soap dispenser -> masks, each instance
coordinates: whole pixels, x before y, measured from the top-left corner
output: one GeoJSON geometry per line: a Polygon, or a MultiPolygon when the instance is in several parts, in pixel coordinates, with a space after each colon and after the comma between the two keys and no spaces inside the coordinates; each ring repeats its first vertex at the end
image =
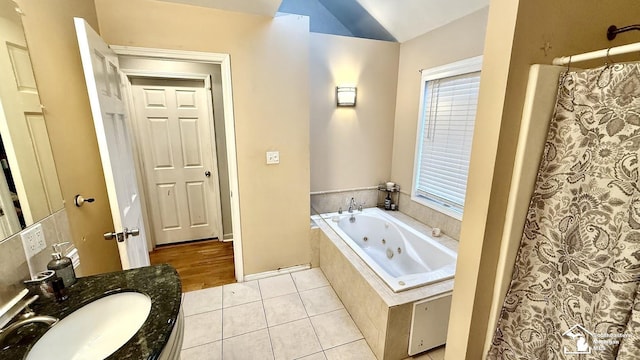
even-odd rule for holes
{"type": "Polygon", "coordinates": [[[72,261],[71,259],[63,255],[60,249],[62,245],[68,244],[68,242],[61,243],[52,245],[53,250],[52,259],[47,265],[47,269],[55,271],[56,276],[63,280],[64,287],[68,287],[76,282],[76,277],[72,261]]]}

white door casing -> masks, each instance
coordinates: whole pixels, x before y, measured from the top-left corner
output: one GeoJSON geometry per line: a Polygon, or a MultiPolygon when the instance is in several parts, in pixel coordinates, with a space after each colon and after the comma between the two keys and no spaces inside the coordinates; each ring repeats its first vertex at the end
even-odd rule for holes
{"type": "Polygon", "coordinates": [[[117,56],[97,33],[82,18],[74,18],[79,46],[98,144],[115,232],[120,233],[135,229],[139,230],[139,236],[119,236],[118,247],[123,269],[146,266],[150,264],[142,213],[140,195],[137,186],[130,133],[127,117],[128,112],[123,96],[122,83],[124,76],[119,70],[117,56]]]}
{"type": "Polygon", "coordinates": [[[222,237],[222,225],[214,130],[211,105],[207,97],[207,80],[165,79],[145,78],[131,78],[131,86],[136,117],[140,136],[144,177],[146,181],[146,191],[153,224],[152,234],[157,244],[167,244],[184,241],[222,237]]]}
{"type": "MultiPolygon", "coordinates": [[[[237,163],[234,114],[230,54],[177,50],[112,45],[111,48],[120,56],[132,56],[145,58],[190,61],[215,64],[220,65],[221,74],[225,131],[225,140],[227,148],[227,162],[228,166],[231,210],[233,240],[235,275],[238,282],[244,281],[244,275],[241,222],[239,199],[238,169],[237,163]]],[[[152,70],[145,75],[154,76],[163,75],[163,72],[152,70]]]]}

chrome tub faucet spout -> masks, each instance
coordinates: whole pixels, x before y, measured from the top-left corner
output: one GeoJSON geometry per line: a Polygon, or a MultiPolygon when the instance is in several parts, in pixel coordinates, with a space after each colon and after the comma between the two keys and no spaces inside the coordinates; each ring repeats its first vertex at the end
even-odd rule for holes
{"type": "Polygon", "coordinates": [[[353,213],[354,209],[356,209],[357,205],[355,200],[354,197],[352,197],[349,202],[348,211],[349,213],[353,213]]]}

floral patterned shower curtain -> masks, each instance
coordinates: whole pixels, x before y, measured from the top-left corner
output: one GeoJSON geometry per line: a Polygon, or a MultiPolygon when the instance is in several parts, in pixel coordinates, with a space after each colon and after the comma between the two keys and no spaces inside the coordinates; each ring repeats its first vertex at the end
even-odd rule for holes
{"type": "Polygon", "coordinates": [[[629,63],[567,73],[561,76],[554,117],[551,122],[510,285],[487,359],[505,360],[516,359],[640,359],[640,190],[638,161],[640,148],[640,63],[629,63]]]}

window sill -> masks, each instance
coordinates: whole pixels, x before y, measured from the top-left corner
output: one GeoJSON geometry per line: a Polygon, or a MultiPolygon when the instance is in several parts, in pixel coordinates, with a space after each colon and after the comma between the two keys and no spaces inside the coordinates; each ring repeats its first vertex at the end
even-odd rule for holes
{"type": "Polygon", "coordinates": [[[427,198],[422,196],[411,194],[411,200],[419,204],[430,208],[453,218],[457,220],[462,221],[462,213],[457,211],[456,210],[441,203],[427,198]]]}

